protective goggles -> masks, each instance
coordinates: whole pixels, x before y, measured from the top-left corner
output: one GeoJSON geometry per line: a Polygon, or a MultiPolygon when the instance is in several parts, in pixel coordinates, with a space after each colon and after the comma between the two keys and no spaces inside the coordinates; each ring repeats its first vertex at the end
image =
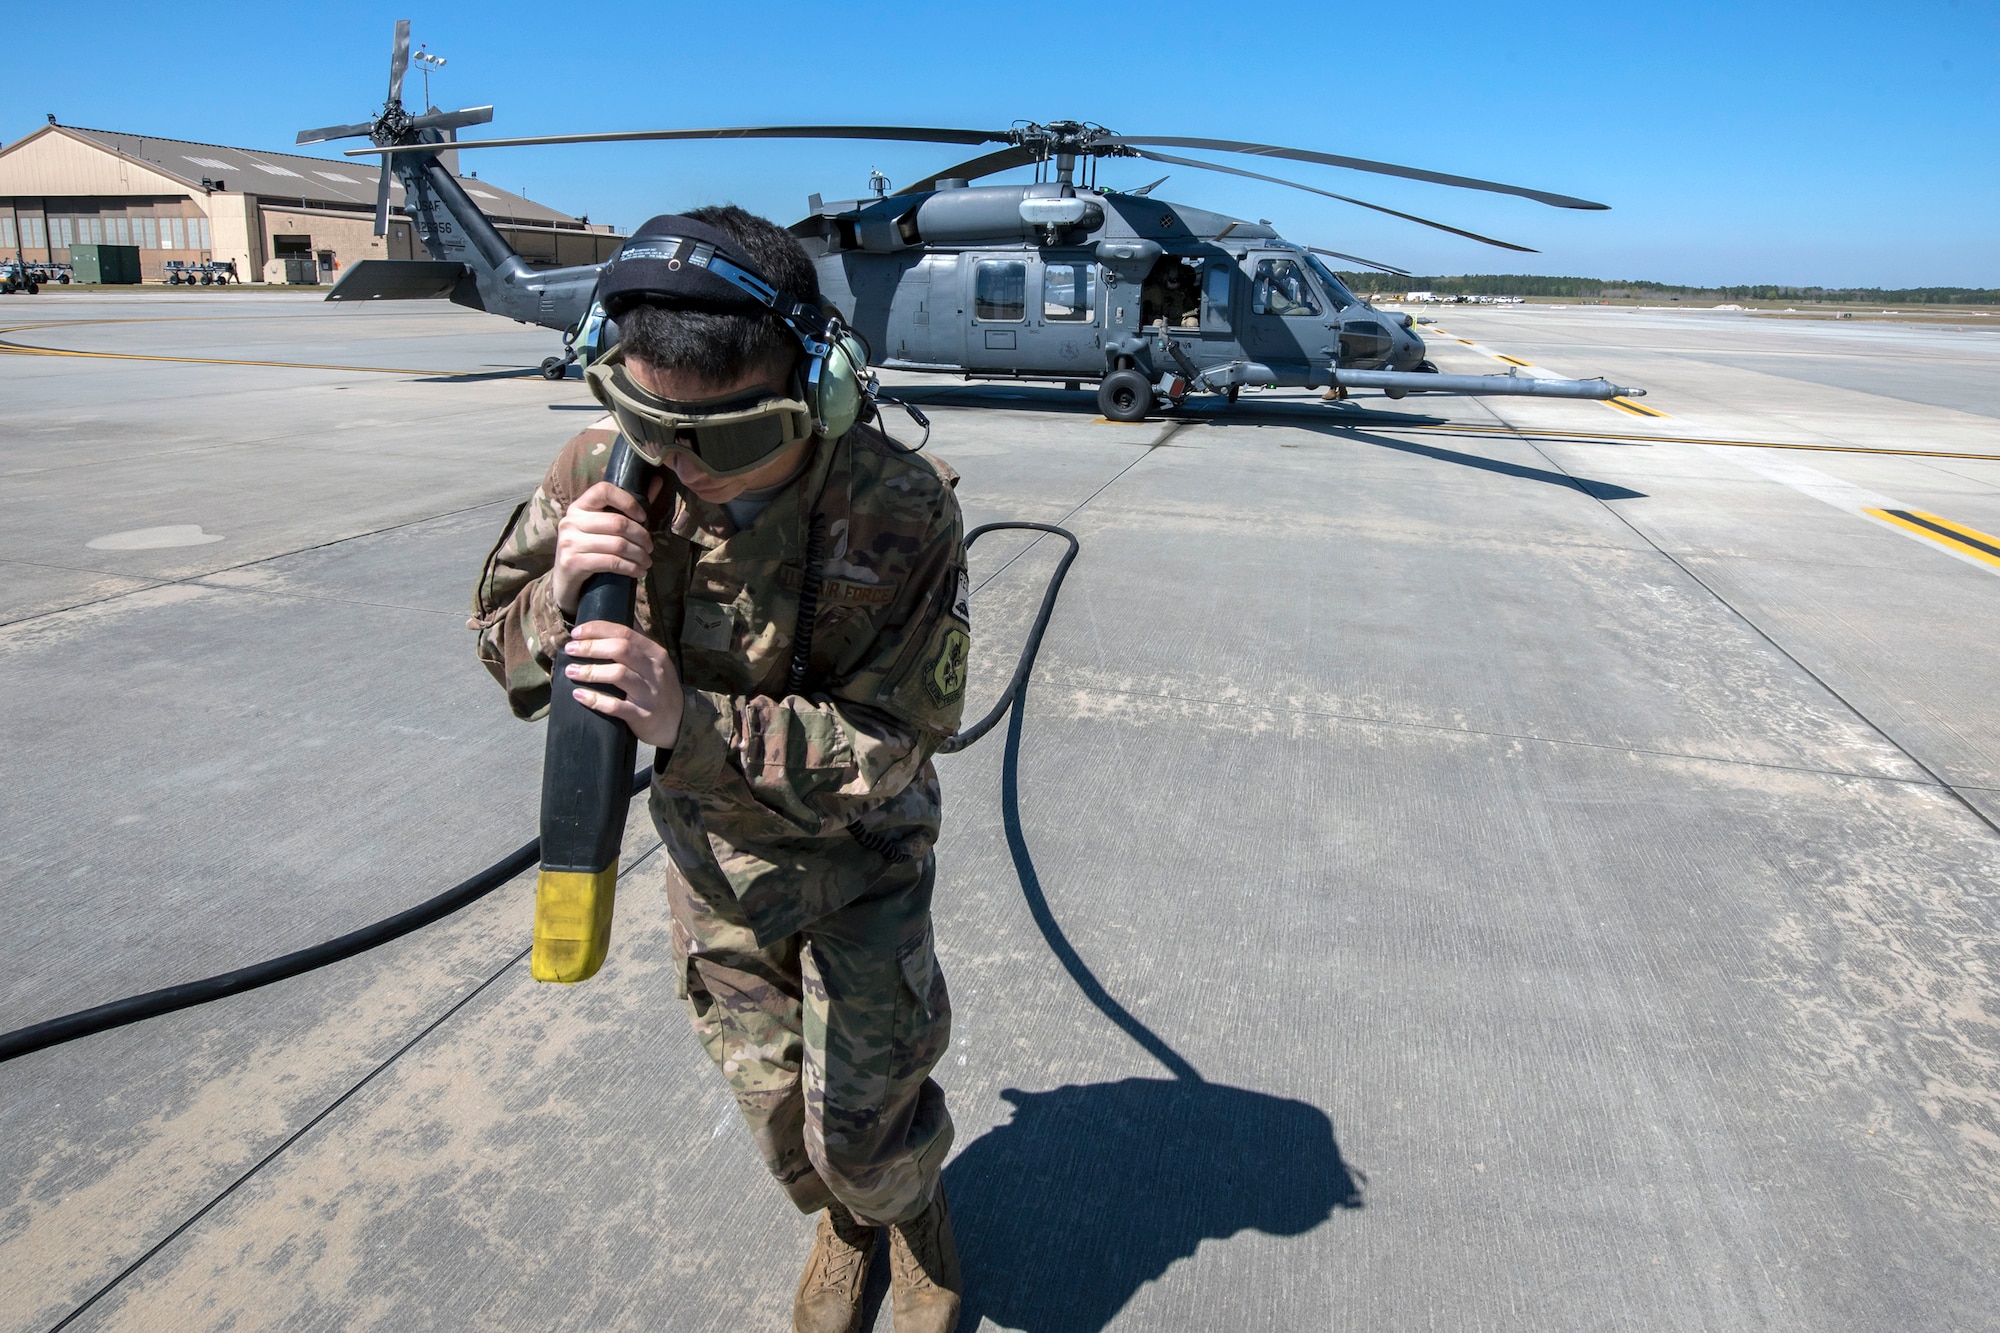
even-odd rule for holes
{"type": "Polygon", "coordinates": [[[762,390],[699,401],[676,401],[651,393],[631,378],[620,347],[586,370],[585,378],[595,398],[609,410],[635,452],[655,466],[664,466],[670,452],[684,452],[710,475],[723,478],[744,474],[763,466],[788,447],[814,436],[813,413],[800,398],[774,396],[762,390]]]}

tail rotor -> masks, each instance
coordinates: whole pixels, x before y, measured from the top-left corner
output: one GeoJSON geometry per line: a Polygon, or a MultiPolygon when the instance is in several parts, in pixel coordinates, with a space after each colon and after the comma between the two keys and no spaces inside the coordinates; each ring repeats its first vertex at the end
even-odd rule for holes
{"type": "MultiPolygon", "coordinates": [[[[494,108],[486,106],[411,116],[402,104],[402,84],[410,62],[410,20],[404,19],[395,23],[387,97],[380,111],[370,121],[301,131],[295,141],[300,145],[353,137],[366,137],[383,148],[446,142],[446,132],[492,121],[494,108]]],[[[392,178],[389,154],[380,157],[373,231],[379,237],[387,234],[392,178]]]]}

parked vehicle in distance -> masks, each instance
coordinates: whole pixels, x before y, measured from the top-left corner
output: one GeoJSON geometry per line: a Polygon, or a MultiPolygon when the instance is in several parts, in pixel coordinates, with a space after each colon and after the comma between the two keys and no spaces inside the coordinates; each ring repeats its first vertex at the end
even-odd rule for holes
{"type": "Polygon", "coordinates": [[[69,264],[28,261],[18,254],[13,259],[0,259],[0,294],[11,294],[17,291],[32,295],[38,293],[40,286],[48,283],[67,284],[71,281],[71,268],[69,264]]]}
{"type": "Polygon", "coordinates": [[[231,282],[242,282],[233,260],[201,262],[170,260],[165,263],[165,282],[169,285],[226,285],[231,282]]]}

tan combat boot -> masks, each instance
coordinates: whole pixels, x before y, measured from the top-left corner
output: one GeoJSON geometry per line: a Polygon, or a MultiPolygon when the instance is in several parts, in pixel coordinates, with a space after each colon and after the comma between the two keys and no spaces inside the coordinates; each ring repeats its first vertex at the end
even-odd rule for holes
{"type": "Polygon", "coordinates": [[[947,1204],[944,1185],[941,1179],[929,1208],[912,1221],[890,1226],[892,1301],[895,1333],[952,1333],[958,1323],[963,1285],[959,1260],[947,1204]]]}
{"type": "Polygon", "coordinates": [[[842,1205],[835,1201],[821,1214],[813,1248],[796,1293],[792,1326],[795,1333],[855,1333],[861,1320],[866,1279],[879,1237],[878,1228],[860,1222],[842,1205]]]}

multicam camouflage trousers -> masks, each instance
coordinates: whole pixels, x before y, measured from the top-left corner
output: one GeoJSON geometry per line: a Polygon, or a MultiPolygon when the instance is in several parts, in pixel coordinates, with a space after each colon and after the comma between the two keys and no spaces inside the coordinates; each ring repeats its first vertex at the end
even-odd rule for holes
{"type": "Polygon", "coordinates": [[[866,1223],[886,1224],[911,1220],[927,1208],[954,1134],[943,1091],[928,1075],[949,1046],[950,1009],[945,980],[935,961],[930,914],[935,860],[892,865],[876,887],[791,936],[761,949],[732,904],[706,901],[669,862],[667,876],[680,987],[697,1034],[730,1085],[764,1164],[802,1212],[816,1212],[836,1198],[866,1223]]]}

